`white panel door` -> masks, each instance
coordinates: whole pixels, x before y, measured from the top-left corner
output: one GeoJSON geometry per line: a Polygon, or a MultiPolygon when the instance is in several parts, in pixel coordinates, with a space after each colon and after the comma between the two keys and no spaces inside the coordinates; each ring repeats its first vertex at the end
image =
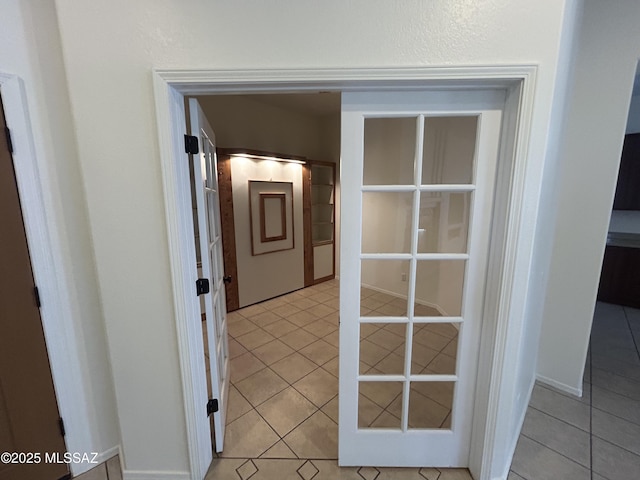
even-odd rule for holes
{"type": "Polygon", "coordinates": [[[205,306],[210,378],[212,390],[212,398],[218,401],[218,410],[214,412],[215,447],[217,452],[221,452],[223,447],[229,387],[230,367],[228,348],[223,253],[216,153],[214,133],[196,99],[189,99],[191,134],[198,138],[199,154],[193,156],[198,219],[198,225],[202,271],[202,278],[209,280],[210,292],[205,294],[205,306]]]}
{"type": "Polygon", "coordinates": [[[342,94],[341,186],[342,208],[340,299],[340,328],[339,464],[346,466],[402,466],[467,467],[468,462],[480,335],[483,309],[497,155],[505,92],[491,91],[425,91],[421,92],[355,92],[342,94]]]}

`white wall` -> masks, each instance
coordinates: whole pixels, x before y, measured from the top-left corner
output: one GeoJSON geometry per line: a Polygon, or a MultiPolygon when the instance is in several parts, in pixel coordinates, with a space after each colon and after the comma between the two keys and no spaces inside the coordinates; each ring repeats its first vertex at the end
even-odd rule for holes
{"type": "Polygon", "coordinates": [[[570,85],[566,130],[559,144],[557,197],[553,205],[556,215],[555,231],[551,238],[552,260],[549,268],[543,314],[544,318],[537,373],[560,388],[579,393],[582,387],[582,378],[603,255],[614,194],[633,81],[640,50],[640,3],[634,0],[611,2],[586,0],[575,66],[575,81],[570,85]]]}
{"type": "MultiPolygon", "coordinates": [[[[239,306],[243,307],[299,289],[304,287],[303,205],[302,200],[302,166],[298,164],[233,157],[231,161],[231,173],[233,197],[239,297],[239,306]],[[251,234],[249,180],[269,182],[291,182],[293,186],[293,244],[295,248],[252,256],[251,234]]],[[[287,227],[289,239],[280,243],[287,243],[291,237],[291,229],[287,227]]],[[[255,209],[252,214],[254,222],[258,222],[255,209]]],[[[292,205],[288,202],[286,207],[288,212],[292,205]]],[[[291,222],[291,214],[287,213],[288,221],[291,222]]]]}
{"type": "MultiPolygon", "coordinates": [[[[70,356],[79,359],[81,376],[73,380],[84,396],[86,411],[69,411],[66,403],[60,407],[68,429],[67,444],[69,448],[85,451],[112,452],[119,442],[118,422],[101,305],[101,298],[95,270],[94,256],[88,219],[85,194],[68,94],[55,9],[51,2],[27,2],[7,0],[2,2],[0,21],[0,72],[18,75],[23,81],[25,89],[40,174],[47,218],[51,221],[52,250],[60,256],[55,260],[68,288],[59,300],[70,313],[70,321],[74,326],[79,345],[70,345],[70,356]],[[76,422],[82,422],[81,429],[88,428],[88,437],[78,444],[76,422]]],[[[72,467],[76,474],[88,469],[90,465],[72,467]]],[[[53,363],[54,382],[61,366],[53,363]]],[[[70,392],[58,392],[59,401],[70,392]]],[[[60,337],[62,332],[48,332],[49,335],[60,337]]],[[[47,315],[46,299],[42,310],[47,315]]],[[[62,386],[56,381],[56,389],[62,386]]]]}
{"type": "MultiPolygon", "coordinates": [[[[531,63],[539,65],[535,95],[535,109],[530,138],[530,156],[536,159],[527,178],[534,186],[527,189],[529,220],[520,228],[523,234],[533,237],[537,215],[538,181],[545,157],[565,1],[491,0],[473,5],[464,0],[442,2],[406,1],[400,9],[396,3],[383,0],[326,1],[321,4],[289,0],[244,4],[232,1],[122,0],[100,3],[75,0],[56,0],[82,178],[85,190],[115,382],[126,471],[186,472],[188,467],[183,406],[170,281],[168,251],[151,76],[151,68],[295,68],[386,67],[531,63]]],[[[526,401],[518,391],[500,412],[507,418],[517,415],[526,401]]],[[[535,355],[520,361],[535,362],[535,355]]]]}

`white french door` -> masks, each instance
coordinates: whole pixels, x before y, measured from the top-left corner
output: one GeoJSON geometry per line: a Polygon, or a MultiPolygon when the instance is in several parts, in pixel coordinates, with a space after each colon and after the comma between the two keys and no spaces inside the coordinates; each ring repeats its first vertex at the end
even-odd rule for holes
{"type": "Polygon", "coordinates": [[[340,374],[339,465],[466,467],[468,463],[479,344],[483,310],[497,158],[504,100],[504,91],[448,91],[384,92],[354,92],[342,94],[341,183],[340,374]]]}
{"type": "Polygon", "coordinates": [[[218,185],[217,162],[214,133],[196,99],[189,99],[191,134],[198,138],[199,154],[193,156],[196,197],[202,278],[208,282],[209,290],[205,295],[205,306],[207,333],[209,371],[213,404],[217,403],[217,409],[213,408],[215,443],[216,452],[221,452],[223,448],[230,376],[230,365],[228,349],[223,253],[221,230],[221,220],[218,185]]]}

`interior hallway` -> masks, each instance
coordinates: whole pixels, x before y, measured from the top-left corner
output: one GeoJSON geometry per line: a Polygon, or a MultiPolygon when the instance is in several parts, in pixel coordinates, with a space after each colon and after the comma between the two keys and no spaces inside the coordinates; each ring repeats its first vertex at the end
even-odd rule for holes
{"type": "Polygon", "coordinates": [[[631,480],[640,478],[640,350],[640,310],[611,304],[597,303],[585,371],[582,398],[578,398],[541,385],[535,386],[512,465],[509,480],[557,480],[631,480]]]}

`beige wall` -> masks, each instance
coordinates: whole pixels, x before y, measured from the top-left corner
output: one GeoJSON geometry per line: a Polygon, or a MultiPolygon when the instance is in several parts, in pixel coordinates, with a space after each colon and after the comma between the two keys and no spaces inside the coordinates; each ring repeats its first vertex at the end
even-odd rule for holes
{"type": "Polygon", "coordinates": [[[233,195],[239,298],[240,308],[305,287],[304,286],[303,206],[302,199],[302,166],[298,164],[240,158],[234,157],[231,161],[231,172],[233,195]],[[253,202],[251,220],[249,211],[250,205],[249,181],[276,182],[286,182],[292,184],[293,201],[285,206],[289,212],[293,206],[293,216],[287,213],[288,223],[293,219],[292,231],[290,222],[287,234],[289,238],[280,242],[287,248],[289,240],[294,248],[260,255],[252,255],[251,222],[259,222],[255,208],[257,202],[253,202]]]}
{"type": "MultiPolygon", "coordinates": [[[[55,8],[52,2],[30,2],[7,0],[2,2],[0,20],[0,72],[19,76],[24,85],[35,148],[37,153],[36,161],[42,181],[41,185],[30,185],[41,189],[45,204],[45,214],[50,223],[51,249],[59,256],[53,260],[59,275],[66,281],[61,298],[57,299],[68,313],[75,330],[69,335],[77,339],[77,345],[66,345],[64,354],[78,361],[79,378],[73,378],[86,403],[82,407],[83,411],[69,410],[67,404],[61,406],[68,432],[67,446],[71,449],[104,453],[117,447],[120,437],[113,383],[96,269],[84,182],[78,155],[72,112],[69,100],[67,78],[62,61],[62,53],[55,8]],[[76,424],[83,423],[79,428],[88,430],[88,437],[77,438],[76,424]]],[[[59,349],[65,336],[61,332],[47,331],[47,339],[55,341],[59,349]]],[[[58,393],[59,402],[70,394],[63,384],[63,391],[58,393]]],[[[43,298],[43,316],[49,315],[48,302],[43,298]]],[[[72,470],[76,473],[86,470],[87,466],[75,465],[72,470]]],[[[54,381],[59,379],[54,365],[54,381]]],[[[47,290],[41,285],[41,291],[47,290]]]]}
{"type": "Polygon", "coordinates": [[[229,96],[214,95],[197,97],[216,134],[218,146],[229,148],[244,148],[291,155],[303,156],[311,159],[322,160],[326,150],[321,133],[322,121],[317,117],[267,103],[254,96],[235,95],[229,96]]]}
{"type": "MultiPolygon", "coordinates": [[[[336,109],[334,113],[318,114],[291,105],[292,99],[280,105],[276,95],[247,96],[243,95],[213,95],[197,97],[216,134],[216,140],[219,147],[249,149],[305,157],[309,159],[338,162],[340,153],[340,119],[339,104],[334,97],[327,100],[336,109]]],[[[240,206],[235,209],[239,284],[241,306],[248,305],[304,286],[303,273],[302,242],[301,225],[296,233],[297,247],[294,251],[267,255],[262,258],[247,258],[251,253],[247,227],[249,221],[246,209],[247,195],[246,181],[264,176],[257,168],[253,176],[246,170],[247,164],[242,162],[231,167],[234,172],[242,173],[241,180],[233,172],[234,205],[240,206]],[[287,272],[279,271],[278,281],[267,281],[273,277],[274,267],[279,263],[289,266],[287,272]],[[286,263],[282,263],[283,257],[288,259],[286,263]]],[[[332,261],[321,256],[317,261],[328,262],[330,270],[332,261]]],[[[295,200],[301,200],[300,192],[295,192],[295,200]]],[[[339,227],[335,233],[339,236],[339,227]]]]}

